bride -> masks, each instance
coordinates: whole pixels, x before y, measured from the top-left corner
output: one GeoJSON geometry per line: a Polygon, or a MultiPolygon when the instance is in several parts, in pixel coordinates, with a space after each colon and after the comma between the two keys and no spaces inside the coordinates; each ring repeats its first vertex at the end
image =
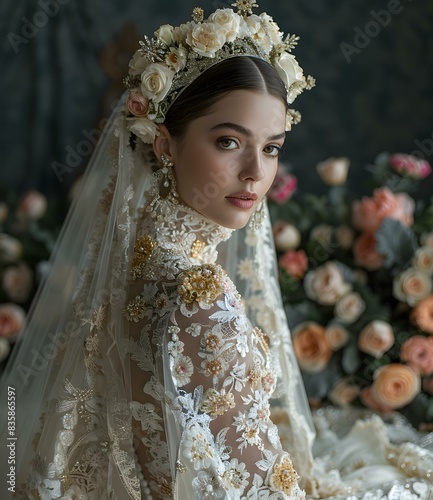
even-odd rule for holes
{"type": "Polygon", "coordinates": [[[237,10],[219,9],[204,22],[202,9],[194,9],[193,20],[178,27],[162,26],[151,40],[146,37],[130,63],[126,93],[107,128],[83,180],[81,193],[73,203],[52,259],[52,268],[32,307],[26,329],[2,379],[2,401],[7,401],[6,388],[16,393],[16,421],[2,414],[3,443],[15,442],[13,455],[2,454],[2,470],[10,473],[1,498],[83,499],[172,498],[180,499],[372,498],[429,498],[433,455],[411,444],[391,444],[380,419],[361,420],[341,442],[320,420],[321,438],[315,443],[321,458],[312,459],[315,432],[292,347],[279,292],[272,235],[265,197],[274,179],[286,133],[301,116],[289,106],[300,92],[315,85],[311,76],[306,78],[291,52],[298,39],[283,36],[270,16],[252,14],[253,2],[237,0],[237,10]],[[373,431],[376,440],[367,442],[373,431]]]}

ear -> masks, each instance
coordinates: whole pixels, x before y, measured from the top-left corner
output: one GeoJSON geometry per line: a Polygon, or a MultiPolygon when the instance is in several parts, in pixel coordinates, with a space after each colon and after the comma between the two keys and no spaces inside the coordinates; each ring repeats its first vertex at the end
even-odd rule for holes
{"type": "Polygon", "coordinates": [[[159,134],[155,138],[153,144],[153,150],[157,158],[159,161],[162,155],[173,162],[175,151],[175,142],[168,130],[162,123],[158,125],[159,130],[159,134]]]}

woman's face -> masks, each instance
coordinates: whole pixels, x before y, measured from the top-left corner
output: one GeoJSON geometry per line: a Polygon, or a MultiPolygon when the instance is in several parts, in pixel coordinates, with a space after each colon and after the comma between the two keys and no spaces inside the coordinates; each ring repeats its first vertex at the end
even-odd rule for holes
{"type": "Polygon", "coordinates": [[[236,90],[225,95],[212,107],[210,113],[191,122],[182,140],[172,142],[170,150],[177,182],[177,190],[182,201],[218,224],[228,228],[237,229],[245,226],[256,207],[268,191],[275,177],[278,165],[278,153],[284,142],[286,110],[282,100],[264,93],[247,90],[236,90]]]}

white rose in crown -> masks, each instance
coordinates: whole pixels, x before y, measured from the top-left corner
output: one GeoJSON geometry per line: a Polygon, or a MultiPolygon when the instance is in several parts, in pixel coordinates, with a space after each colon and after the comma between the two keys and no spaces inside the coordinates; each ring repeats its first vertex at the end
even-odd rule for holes
{"type": "Polygon", "coordinates": [[[263,27],[262,20],[259,16],[255,15],[251,15],[246,19],[246,23],[249,31],[249,36],[258,44],[268,53],[269,53],[272,47],[271,40],[263,27]]]}
{"type": "Polygon", "coordinates": [[[154,139],[159,133],[159,129],[157,125],[152,121],[146,118],[140,119],[129,120],[128,129],[130,131],[140,138],[146,143],[153,143],[154,139]]]}
{"type": "Polygon", "coordinates": [[[295,58],[295,56],[287,52],[283,52],[283,53],[275,64],[275,67],[280,77],[283,81],[288,89],[289,89],[288,102],[292,103],[296,97],[300,94],[302,90],[298,88],[292,89],[290,90],[291,85],[297,82],[305,86],[305,81],[302,68],[299,65],[295,58]]]}
{"type": "Polygon", "coordinates": [[[174,41],[173,33],[174,31],[174,27],[168,24],[165,24],[160,27],[156,32],[155,30],[155,36],[164,43],[168,46],[172,45],[174,41]]]}
{"type": "Polygon", "coordinates": [[[151,63],[148,67],[142,74],[141,78],[142,80],[141,90],[144,96],[149,98],[155,103],[161,102],[168,93],[171,87],[174,75],[174,71],[164,64],[156,63],[151,63]]]}
{"type": "Polygon", "coordinates": [[[268,33],[271,38],[273,44],[276,45],[282,43],[282,39],[283,35],[280,31],[278,26],[273,20],[273,18],[266,13],[261,13],[259,17],[266,23],[268,33]]]}
{"type": "Polygon", "coordinates": [[[222,48],[226,41],[225,29],[215,23],[203,23],[195,26],[192,31],[187,34],[186,43],[193,48],[195,52],[205,57],[214,58],[217,51],[222,48]]]}
{"type": "Polygon", "coordinates": [[[179,26],[174,28],[173,35],[174,41],[178,44],[180,44],[185,43],[187,36],[194,28],[197,24],[196,23],[192,21],[188,21],[187,23],[184,23],[179,26]]]}
{"type": "Polygon", "coordinates": [[[240,27],[242,18],[238,14],[234,13],[231,9],[218,9],[209,17],[209,21],[213,22],[219,25],[224,29],[227,42],[231,42],[235,40],[239,35],[240,27]]]}
{"type": "Polygon", "coordinates": [[[171,67],[175,72],[178,72],[185,68],[187,57],[187,50],[183,47],[175,48],[177,47],[170,47],[170,53],[166,57],[166,61],[167,65],[171,67]]]}
{"type": "Polygon", "coordinates": [[[137,50],[133,56],[132,60],[130,61],[129,68],[129,73],[134,76],[141,75],[146,68],[149,64],[149,62],[142,53],[138,50],[137,50]]]}

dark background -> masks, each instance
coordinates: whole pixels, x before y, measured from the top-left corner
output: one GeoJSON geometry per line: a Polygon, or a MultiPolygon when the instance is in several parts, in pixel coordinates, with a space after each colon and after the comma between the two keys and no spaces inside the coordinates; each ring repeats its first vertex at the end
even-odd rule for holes
{"type": "MultiPolygon", "coordinates": [[[[130,57],[138,47],[137,42],[144,34],[151,35],[162,24],[178,25],[189,20],[194,6],[204,7],[206,17],[216,8],[228,7],[233,2],[128,0],[1,0],[0,11],[1,64],[0,99],[0,188],[12,189],[18,193],[31,188],[39,189],[49,197],[64,197],[74,181],[82,171],[91,153],[87,137],[96,135],[116,99],[124,89],[122,83],[130,57]],[[59,180],[53,168],[53,162],[65,164],[69,153],[73,168],[59,180]]],[[[307,74],[313,75],[317,81],[316,88],[299,96],[294,105],[303,114],[303,120],[287,137],[284,160],[290,163],[299,178],[300,189],[319,191],[325,187],[315,174],[315,163],[332,156],[348,156],[352,161],[349,183],[358,190],[363,190],[363,167],[383,151],[412,153],[415,149],[429,161],[433,161],[433,87],[432,83],[433,35],[433,1],[410,0],[392,1],[360,0],[262,0],[255,12],[265,11],[273,17],[285,33],[295,33],[302,38],[294,53],[307,74]]],[[[433,178],[423,182],[422,194],[433,194],[433,178]]]]}

